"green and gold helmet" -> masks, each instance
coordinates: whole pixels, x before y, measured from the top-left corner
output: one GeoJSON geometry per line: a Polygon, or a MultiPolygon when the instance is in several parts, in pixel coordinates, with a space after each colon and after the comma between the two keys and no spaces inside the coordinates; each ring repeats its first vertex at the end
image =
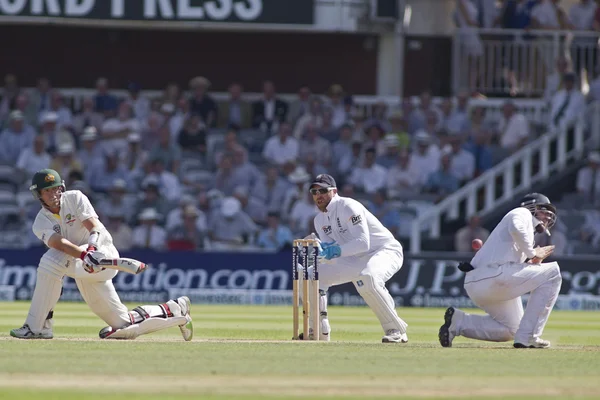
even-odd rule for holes
{"type": "Polygon", "coordinates": [[[52,169],[44,169],[35,173],[32,179],[32,183],[29,189],[32,193],[35,198],[40,199],[41,191],[43,189],[51,188],[61,186],[63,191],[66,191],[66,187],[65,183],[60,176],[58,172],[52,169]]]}

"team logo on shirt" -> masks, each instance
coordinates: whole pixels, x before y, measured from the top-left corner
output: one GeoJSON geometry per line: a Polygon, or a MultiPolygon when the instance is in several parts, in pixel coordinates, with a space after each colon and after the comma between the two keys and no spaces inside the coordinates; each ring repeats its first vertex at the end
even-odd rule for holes
{"type": "Polygon", "coordinates": [[[332,229],[330,225],[326,226],[324,226],[322,227],[323,231],[326,235],[330,235],[332,231],[332,229]]]}
{"type": "Polygon", "coordinates": [[[354,225],[360,224],[362,222],[362,218],[361,215],[352,215],[349,220],[354,225]]]}
{"type": "Polygon", "coordinates": [[[72,216],[70,213],[66,215],[66,223],[70,226],[74,225],[72,224],[77,220],[74,218],[72,218],[72,216]]]}
{"type": "Polygon", "coordinates": [[[61,228],[59,224],[55,224],[53,227],[53,229],[57,234],[61,234],[61,228]]]}

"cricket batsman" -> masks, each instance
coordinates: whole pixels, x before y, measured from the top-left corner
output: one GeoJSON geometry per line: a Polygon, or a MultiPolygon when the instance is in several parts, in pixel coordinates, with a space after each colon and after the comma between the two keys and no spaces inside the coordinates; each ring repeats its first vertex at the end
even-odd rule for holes
{"type": "Polygon", "coordinates": [[[137,336],[176,326],[180,328],[184,341],[192,340],[193,330],[189,299],[184,296],[159,305],[148,305],[137,307],[130,311],[122,304],[112,282],[118,271],[101,265],[101,260],[120,257],[110,234],[101,222],[87,197],[79,190],[67,190],[64,182],[55,170],[45,169],[34,173],[30,190],[42,206],[33,224],[33,233],[49,248],[41,258],[37,271],[37,279],[28,315],[23,326],[10,331],[11,336],[22,339],[53,339],[53,309],[60,297],[63,277],[68,276],[74,279],[82,297],[94,313],[109,325],[100,331],[100,338],[125,339],[135,339],[137,336]]]}
{"type": "Polygon", "coordinates": [[[520,206],[508,212],[492,232],[487,240],[469,263],[460,263],[459,268],[466,273],[464,288],[473,302],[487,313],[486,315],[472,315],[451,307],[446,310],[444,318],[445,322],[439,329],[439,342],[444,347],[451,347],[453,339],[458,336],[487,341],[501,342],[514,340],[514,348],[550,348],[550,342],[541,338],[545,326],[560,291],[562,279],[558,263],[554,262],[545,263],[542,261],[552,253],[554,246],[534,247],[534,233],[545,233],[550,235],[549,229],[556,223],[557,209],[544,194],[532,193],[525,196],[520,202],[520,206]],[[521,297],[525,293],[530,293],[526,308],[524,312],[521,297]]]}
{"type": "Polygon", "coordinates": [[[327,290],[331,286],[352,282],[361,296],[378,318],[384,331],[382,343],[408,343],[406,329],[408,325],[397,314],[394,300],[384,284],[401,269],[403,262],[403,248],[387,228],[359,202],[353,199],[339,196],[334,178],[326,173],[316,177],[310,186],[310,191],[317,206],[320,211],[314,219],[314,226],[320,241],[322,259],[331,261],[321,263],[319,270],[319,295],[320,323],[320,340],[330,341],[331,331],[327,313],[327,290]]]}

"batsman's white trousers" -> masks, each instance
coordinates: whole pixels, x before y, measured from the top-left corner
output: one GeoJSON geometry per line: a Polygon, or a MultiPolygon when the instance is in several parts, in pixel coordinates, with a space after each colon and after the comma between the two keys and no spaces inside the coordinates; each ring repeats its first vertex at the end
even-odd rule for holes
{"type": "MultiPolygon", "coordinates": [[[[74,279],[83,298],[93,312],[109,325],[116,329],[124,327],[130,324],[130,319],[127,307],[121,302],[112,282],[118,271],[113,269],[106,269],[98,273],[90,274],[84,270],[82,260],[71,257],[64,253],[55,249],[49,249],[42,257],[38,268],[36,285],[29,312],[26,322],[34,333],[41,331],[44,322],[49,311],[53,309],[59,299],[63,276],[68,276],[74,279]]],[[[110,257],[120,257],[117,250],[112,243],[99,247],[99,251],[110,257]]],[[[82,252],[87,246],[81,246],[82,252]]]]}
{"type": "Polygon", "coordinates": [[[458,318],[455,334],[475,339],[491,341],[505,341],[514,340],[521,343],[526,343],[540,337],[559,294],[562,280],[558,263],[553,262],[539,264],[517,263],[509,263],[498,266],[490,266],[480,267],[466,274],[464,288],[473,302],[488,314],[484,316],[465,314],[458,318]],[[531,292],[525,312],[523,310],[521,296],[531,292]]]}
{"type": "MultiPolygon", "coordinates": [[[[331,286],[352,282],[361,296],[379,319],[385,333],[388,329],[396,329],[405,334],[407,325],[398,315],[395,309],[395,302],[385,286],[386,282],[399,271],[403,263],[403,253],[401,249],[382,249],[370,256],[357,257],[353,256],[336,258],[328,261],[324,261],[319,264],[319,289],[326,291],[331,286]]],[[[321,312],[326,311],[326,303],[321,305],[321,312]]],[[[312,276],[312,267],[309,267],[309,276],[312,276]]]]}

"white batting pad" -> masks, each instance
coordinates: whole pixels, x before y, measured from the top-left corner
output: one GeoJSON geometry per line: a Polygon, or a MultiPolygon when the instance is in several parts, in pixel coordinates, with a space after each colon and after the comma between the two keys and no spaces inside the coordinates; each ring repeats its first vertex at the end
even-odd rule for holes
{"type": "Polygon", "coordinates": [[[188,323],[187,318],[183,316],[178,317],[164,318],[150,318],[145,320],[138,324],[134,324],[115,331],[104,339],[134,339],[141,335],[147,334],[166,329],[182,325],[188,323]]]}
{"type": "Polygon", "coordinates": [[[395,309],[394,301],[387,289],[383,283],[375,282],[372,276],[368,275],[363,275],[353,282],[358,292],[378,318],[383,328],[384,332],[390,329],[397,329],[402,333],[406,333],[407,323],[402,320],[398,315],[395,309]]]}
{"type": "Polygon", "coordinates": [[[48,271],[40,265],[37,271],[37,277],[36,284],[31,302],[29,311],[25,323],[28,324],[32,332],[37,333],[41,332],[47,317],[50,310],[52,310],[58,301],[61,293],[62,283],[62,278],[59,278],[55,273],[48,271]]]}

